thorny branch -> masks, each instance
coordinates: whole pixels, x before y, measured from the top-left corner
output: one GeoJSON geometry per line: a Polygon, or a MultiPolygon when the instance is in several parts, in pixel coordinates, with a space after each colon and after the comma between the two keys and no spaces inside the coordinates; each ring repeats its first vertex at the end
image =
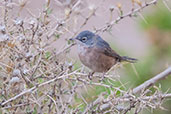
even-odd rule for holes
{"type": "MultiPolygon", "coordinates": [[[[166,70],[150,79],[145,82],[137,87],[132,90],[134,91],[130,92],[134,94],[131,94],[125,94],[125,97],[121,98],[123,97],[119,98],[113,100],[116,102],[117,101],[130,101],[130,100],[132,101],[133,100],[133,103],[126,109],[121,109],[124,110],[124,113],[128,112],[130,110],[135,107],[135,103],[140,101],[139,100],[139,99],[144,100],[153,100],[160,99],[169,98],[171,97],[171,93],[167,94],[163,94],[151,96],[142,96],[142,97],[140,96],[139,98],[135,98],[134,93],[135,94],[139,93],[137,92],[144,91],[151,86],[158,82],[158,81],[167,77],[171,74],[171,67],[167,68],[166,70]],[[131,98],[128,98],[126,97],[130,97],[131,95],[131,98]],[[134,100],[132,99],[133,96],[134,100]]],[[[113,106],[109,103],[108,103],[101,105],[101,109],[102,111],[108,109],[112,107],[113,106]]],[[[102,99],[100,99],[96,100],[93,104],[94,104],[93,106],[98,104],[103,101],[100,100],[102,99]]],[[[118,110],[120,110],[119,108],[118,110]]]]}
{"type": "MultiPolygon", "coordinates": [[[[170,67],[163,72],[157,75],[153,78],[147,81],[134,89],[133,90],[133,94],[135,94],[140,91],[146,89],[146,88],[151,86],[157,82],[158,81],[164,78],[165,78],[171,74],[171,67],[170,67]]],[[[66,75],[58,76],[57,77],[53,79],[43,83],[35,86],[29,89],[24,91],[12,98],[2,103],[1,102],[1,106],[2,106],[8,103],[9,102],[10,102],[17,99],[18,98],[28,93],[30,93],[34,91],[34,90],[46,85],[47,84],[54,82],[58,80],[66,77],[75,73],[76,72],[72,72],[72,73],[66,75]]],[[[153,97],[155,96],[147,96],[145,97],[140,99],[146,100],[150,99],[151,100],[153,99],[157,99],[157,96],[153,97]]],[[[170,98],[171,96],[171,94],[163,94],[159,96],[161,97],[159,98],[170,98]]],[[[101,110],[107,109],[107,108],[111,106],[111,105],[104,104],[106,105],[104,109],[104,106],[101,106],[101,110]]],[[[125,98],[124,99],[120,99],[118,100],[128,101],[131,99],[125,98]]],[[[130,105],[132,106],[128,109],[127,108],[126,112],[130,110],[129,109],[134,108],[134,105],[130,105]]],[[[92,103],[95,105],[98,104],[97,100],[96,103],[92,103]]],[[[100,83],[99,85],[101,85],[100,83]]]]}
{"type": "Polygon", "coordinates": [[[120,16],[114,20],[107,24],[103,27],[96,29],[94,30],[97,32],[102,31],[103,32],[108,30],[112,28],[114,24],[116,24],[120,21],[127,17],[132,17],[133,16],[144,9],[145,8],[149,6],[154,4],[155,5],[158,1],[159,0],[154,0],[148,3],[144,2],[146,3],[142,6],[136,9],[134,9],[126,14],[120,16]]]}
{"type": "Polygon", "coordinates": [[[148,88],[153,85],[160,80],[164,79],[170,75],[171,75],[171,65],[170,67],[166,69],[166,70],[152,78],[148,80],[142,84],[137,87],[133,89],[133,94],[137,94],[137,93],[142,91],[148,88]]]}
{"type": "MultiPolygon", "coordinates": [[[[125,85],[115,86],[112,82],[117,82],[119,77],[107,74],[104,76],[105,80],[101,80],[101,76],[99,74],[95,74],[92,80],[90,80],[82,67],[75,70],[71,58],[67,56],[68,50],[75,44],[70,44],[67,39],[76,35],[80,30],[78,29],[84,28],[92,17],[96,15],[97,10],[102,7],[104,0],[90,11],[81,0],[72,0],[68,3],[61,0],[55,0],[61,4],[62,10],[56,12],[58,16],[61,11],[66,10],[66,12],[62,12],[63,17],[57,18],[51,8],[51,0],[48,0],[45,4],[42,11],[40,9],[38,16],[33,13],[31,9],[25,7],[30,2],[22,1],[17,2],[5,0],[0,3],[3,14],[0,20],[0,76],[1,86],[0,93],[1,94],[0,101],[0,106],[2,110],[11,109],[11,113],[17,113],[17,109],[22,108],[25,113],[41,112],[58,113],[98,113],[119,112],[126,113],[134,107],[136,113],[141,111],[145,107],[157,108],[158,105],[162,109],[161,105],[163,100],[171,97],[171,93],[161,93],[161,91],[157,90],[149,95],[146,94],[151,90],[147,88],[154,86],[156,82],[169,76],[171,72],[171,67],[153,78],[148,80],[131,91],[121,89],[125,85]],[[95,90],[98,87],[102,87],[107,89],[111,92],[108,96],[105,92],[98,95],[90,100],[88,100],[83,93],[90,94],[89,89],[95,90]],[[65,46],[61,50],[50,45],[55,45],[56,41],[60,40],[65,38],[65,46]],[[80,17],[78,16],[85,18],[76,29],[71,25],[74,25],[75,17],[80,17]],[[13,17],[11,13],[14,7],[19,7],[20,11],[17,13],[17,17],[13,17]],[[20,17],[21,10],[25,9],[29,14],[29,16],[25,18],[20,17]],[[83,16],[83,10],[79,9],[84,6],[89,15],[87,16],[83,16]],[[37,108],[33,110],[33,107],[37,105],[37,108]],[[141,92],[141,95],[134,95],[141,92]],[[84,106],[84,110],[80,109],[84,106]],[[107,80],[107,83],[103,82],[107,80]],[[119,92],[119,97],[117,94],[119,92]]],[[[131,11],[125,14],[120,14],[119,17],[109,23],[98,29],[96,29],[96,32],[103,32],[108,30],[120,21],[127,17],[131,17],[140,12],[146,7],[157,3],[159,0],[152,0],[151,2],[142,4],[141,6],[136,9],[132,8],[131,11]]],[[[168,7],[165,1],[163,1],[166,5],[168,7]]],[[[109,11],[115,11],[114,9],[109,11]]]]}

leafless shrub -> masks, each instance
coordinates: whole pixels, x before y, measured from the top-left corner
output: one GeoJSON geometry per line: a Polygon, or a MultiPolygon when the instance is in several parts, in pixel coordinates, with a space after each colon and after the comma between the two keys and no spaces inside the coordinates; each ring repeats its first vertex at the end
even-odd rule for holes
{"type": "MultiPolygon", "coordinates": [[[[55,49],[53,45],[57,45],[54,42],[66,37],[65,34],[72,36],[79,32],[79,30],[88,24],[89,19],[97,15],[96,12],[102,5],[105,0],[103,0],[96,6],[87,5],[83,0],[66,0],[65,2],[61,0],[47,0],[46,3],[39,12],[39,14],[33,14],[30,8],[25,8],[29,2],[25,0],[16,1],[10,0],[4,0],[0,2],[2,14],[0,18],[0,82],[0,106],[3,114],[4,113],[59,113],[57,114],[70,113],[126,113],[133,108],[134,108],[135,113],[139,113],[143,109],[149,107],[153,109],[158,108],[164,109],[162,105],[164,99],[171,97],[171,93],[161,93],[159,87],[153,86],[157,81],[171,74],[171,70],[170,66],[167,70],[136,88],[132,90],[125,90],[112,84],[113,81],[117,81],[119,77],[112,75],[109,73],[104,76],[109,85],[103,82],[100,75],[95,75],[91,81],[87,76],[88,74],[84,72],[82,67],[75,70],[73,60],[67,56],[70,48],[74,45],[66,39],[64,47],[60,49],[55,49]],[[102,93],[96,98],[92,99],[92,101],[87,101],[81,92],[86,91],[95,86],[104,87],[109,89],[111,95],[106,95],[106,93],[102,93]],[[58,14],[63,16],[59,18],[52,13],[51,5],[50,7],[51,2],[52,2],[62,9],[61,15],[59,10],[58,14]],[[25,18],[19,15],[24,8],[29,17],[25,18]],[[147,88],[151,86],[157,90],[153,93],[147,88]],[[88,12],[88,16],[83,15],[85,8],[88,12]],[[76,102],[76,97],[78,97],[83,102],[76,102]],[[15,12],[15,8],[19,8],[19,12],[15,12]],[[78,23],[79,20],[82,24],[78,23]],[[137,95],[138,92],[142,93],[137,95]],[[82,17],[80,20],[78,17],[82,17]]],[[[127,17],[132,17],[136,14],[141,12],[146,7],[157,4],[158,0],[153,0],[149,2],[144,2],[137,0],[132,0],[132,9],[127,13],[123,13],[122,4],[120,3],[111,7],[107,10],[112,13],[118,13],[118,18],[115,19],[111,18],[109,22],[102,27],[98,28],[94,28],[95,32],[103,32],[108,31],[117,23],[127,17]]]]}

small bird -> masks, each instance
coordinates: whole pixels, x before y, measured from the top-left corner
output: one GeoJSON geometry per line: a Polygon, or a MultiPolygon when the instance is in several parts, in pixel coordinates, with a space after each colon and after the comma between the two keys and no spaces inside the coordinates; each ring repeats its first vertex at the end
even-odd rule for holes
{"type": "Polygon", "coordinates": [[[80,59],[83,64],[89,68],[94,72],[98,72],[103,73],[107,72],[110,68],[118,62],[126,61],[127,62],[133,63],[137,61],[137,59],[128,57],[126,56],[121,56],[118,54],[113,50],[112,49],[109,44],[98,35],[95,34],[87,30],[85,31],[83,31],[76,36],[76,38],[72,38],[69,40],[73,40],[76,41],[77,46],[78,50],[78,54],[80,59]]]}

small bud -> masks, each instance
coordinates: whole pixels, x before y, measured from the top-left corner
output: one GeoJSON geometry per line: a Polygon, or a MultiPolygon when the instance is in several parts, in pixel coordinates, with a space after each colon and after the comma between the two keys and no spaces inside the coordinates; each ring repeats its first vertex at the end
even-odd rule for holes
{"type": "Polygon", "coordinates": [[[9,42],[7,43],[8,47],[13,48],[15,47],[15,43],[9,42]]]}
{"type": "Polygon", "coordinates": [[[20,82],[20,79],[17,77],[13,77],[9,82],[10,85],[15,84],[20,82]]]}
{"type": "Polygon", "coordinates": [[[14,20],[13,20],[15,25],[17,25],[22,26],[23,24],[23,20],[18,18],[14,20]]]}
{"type": "Polygon", "coordinates": [[[37,31],[37,35],[40,36],[44,35],[43,34],[43,32],[44,31],[41,30],[37,31]]]}
{"type": "Polygon", "coordinates": [[[0,25],[0,32],[3,34],[7,33],[5,32],[6,30],[5,31],[5,26],[4,25],[0,25]]]}
{"type": "Polygon", "coordinates": [[[29,52],[28,51],[25,55],[26,59],[26,61],[28,61],[34,56],[29,52]]]}
{"type": "Polygon", "coordinates": [[[136,3],[140,6],[142,6],[142,2],[139,0],[135,0],[136,3]]]}
{"type": "Polygon", "coordinates": [[[15,76],[21,75],[20,74],[20,70],[19,69],[14,69],[13,74],[15,76]]]}
{"type": "Polygon", "coordinates": [[[76,7],[75,9],[74,7],[74,13],[78,15],[81,13],[80,8],[76,7]]]}
{"type": "Polygon", "coordinates": [[[10,39],[9,35],[3,34],[5,35],[0,35],[0,41],[6,41],[10,39]]]}
{"type": "Polygon", "coordinates": [[[32,25],[36,24],[35,23],[35,20],[31,19],[33,20],[30,20],[29,24],[32,25]]]}
{"type": "Polygon", "coordinates": [[[121,3],[118,3],[117,6],[120,11],[122,7],[121,3]]]}
{"type": "Polygon", "coordinates": [[[96,8],[94,4],[92,4],[88,6],[88,8],[90,11],[94,11],[96,8]]]}
{"type": "Polygon", "coordinates": [[[23,34],[19,34],[17,37],[18,40],[21,41],[25,39],[24,35],[23,34]]]}
{"type": "Polygon", "coordinates": [[[115,8],[116,7],[112,6],[108,9],[112,12],[113,12],[115,8]]]}
{"type": "Polygon", "coordinates": [[[68,67],[71,71],[73,67],[73,63],[71,62],[67,62],[66,60],[65,65],[68,66],[68,67]]]}
{"type": "Polygon", "coordinates": [[[24,68],[23,70],[23,74],[25,74],[25,75],[30,71],[28,69],[24,68]]]}
{"type": "Polygon", "coordinates": [[[31,55],[29,52],[24,55],[27,57],[31,56],[31,55]]]}
{"type": "Polygon", "coordinates": [[[21,8],[25,7],[28,1],[26,0],[19,0],[19,5],[21,8]]]}
{"type": "Polygon", "coordinates": [[[120,16],[124,15],[123,14],[122,7],[121,3],[118,3],[117,6],[120,12],[120,16]]]}
{"type": "Polygon", "coordinates": [[[71,13],[71,9],[67,8],[65,10],[65,15],[68,17],[71,13]]]}

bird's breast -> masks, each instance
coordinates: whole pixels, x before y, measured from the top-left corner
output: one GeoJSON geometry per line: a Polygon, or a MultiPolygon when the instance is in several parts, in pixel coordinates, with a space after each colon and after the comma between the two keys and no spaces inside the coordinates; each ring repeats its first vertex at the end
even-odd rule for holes
{"type": "Polygon", "coordinates": [[[80,59],[83,64],[92,70],[96,72],[107,72],[116,62],[117,61],[113,58],[105,55],[105,54],[99,52],[99,50],[98,52],[96,48],[84,46],[79,46],[78,49],[78,54],[80,59]]]}

